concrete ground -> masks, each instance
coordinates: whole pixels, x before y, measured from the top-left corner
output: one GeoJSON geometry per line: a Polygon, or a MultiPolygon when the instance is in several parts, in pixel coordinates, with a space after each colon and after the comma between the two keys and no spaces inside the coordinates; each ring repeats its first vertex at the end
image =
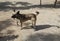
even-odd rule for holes
{"type": "MultiPolygon", "coordinates": [[[[28,5],[28,6],[26,4],[18,3],[17,5],[14,3],[16,6],[15,9],[18,11],[19,10],[21,13],[27,13],[28,14],[28,13],[32,13],[32,12],[39,11],[41,13],[37,16],[36,28],[32,28],[28,26],[30,24],[27,22],[25,24],[26,27],[21,30],[21,27],[16,25],[16,21],[10,17],[15,13],[13,11],[11,7],[13,7],[13,6],[11,6],[11,3],[9,3],[9,2],[15,2],[16,0],[14,1],[14,0],[11,0],[8,2],[8,0],[2,0],[0,1],[0,5],[1,7],[0,7],[0,35],[1,37],[0,37],[0,41],[60,41],[60,28],[59,27],[60,27],[60,8],[57,7],[57,8],[50,7],[49,5],[46,4],[53,4],[54,3],[54,0],[50,0],[48,1],[48,0],[42,0],[42,4],[45,4],[45,6],[44,5],[40,7],[40,6],[37,6],[37,4],[39,4],[39,0],[37,0],[35,1],[33,0],[33,1],[32,0],[28,0],[26,1],[26,0],[24,1],[24,0],[17,0],[17,2],[21,2],[22,1],[22,2],[27,2],[32,4],[32,6],[31,5],[28,5]],[[22,5],[23,8],[19,7],[18,6],[21,6],[22,5]],[[9,4],[6,3],[6,1],[7,1],[9,4]],[[36,2],[35,4],[34,2],[36,2]],[[18,4],[21,4],[21,5],[18,4]],[[3,2],[3,1],[5,1],[3,2]],[[36,5],[35,5],[36,4],[36,5]],[[17,8],[18,7],[18,8],[17,8]]],[[[53,5],[50,5],[53,6],[53,5]]]]}

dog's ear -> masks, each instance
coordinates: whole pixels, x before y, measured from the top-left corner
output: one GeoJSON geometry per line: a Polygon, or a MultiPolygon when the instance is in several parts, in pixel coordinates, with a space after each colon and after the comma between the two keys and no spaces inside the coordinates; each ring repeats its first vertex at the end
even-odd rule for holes
{"type": "Polygon", "coordinates": [[[19,14],[20,10],[19,12],[18,10],[16,14],[19,14]]]}

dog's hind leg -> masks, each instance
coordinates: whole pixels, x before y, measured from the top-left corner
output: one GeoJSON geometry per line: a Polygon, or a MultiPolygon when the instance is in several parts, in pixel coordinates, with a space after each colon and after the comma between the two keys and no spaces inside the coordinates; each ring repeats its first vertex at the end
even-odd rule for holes
{"type": "Polygon", "coordinates": [[[36,26],[36,19],[34,22],[34,26],[36,26]]]}
{"type": "Polygon", "coordinates": [[[35,28],[36,24],[36,18],[32,19],[32,27],[35,28]]]}
{"type": "Polygon", "coordinates": [[[36,24],[36,20],[34,20],[32,26],[33,24],[33,28],[35,28],[36,24]]]}

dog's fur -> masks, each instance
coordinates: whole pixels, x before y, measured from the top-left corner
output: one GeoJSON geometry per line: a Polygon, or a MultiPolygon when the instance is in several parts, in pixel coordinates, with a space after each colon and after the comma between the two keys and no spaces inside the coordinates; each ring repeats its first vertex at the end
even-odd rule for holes
{"type": "MultiPolygon", "coordinates": [[[[35,26],[36,24],[36,23],[37,18],[36,17],[39,13],[40,12],[36,11],[36,14],[30,13],[32,14],[20,14],[19,11],[17,13],[11,16],[11,17],[15,19],[15,18],[20,20],[21,26],[22,27],[23,22],[27,21],[28,20],[32,20],[32,26],[35,26]]],[[[17,24],[18,26],[18,23],[17,24]]]]}

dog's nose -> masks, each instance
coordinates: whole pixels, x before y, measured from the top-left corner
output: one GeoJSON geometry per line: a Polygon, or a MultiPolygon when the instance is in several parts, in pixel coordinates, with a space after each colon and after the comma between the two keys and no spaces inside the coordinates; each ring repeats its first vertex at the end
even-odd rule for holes
{"type": "Polygon", "coordinates": [[[37,14],[40,14],[38,13],[40,12],[36,11],[37,14]]]}

